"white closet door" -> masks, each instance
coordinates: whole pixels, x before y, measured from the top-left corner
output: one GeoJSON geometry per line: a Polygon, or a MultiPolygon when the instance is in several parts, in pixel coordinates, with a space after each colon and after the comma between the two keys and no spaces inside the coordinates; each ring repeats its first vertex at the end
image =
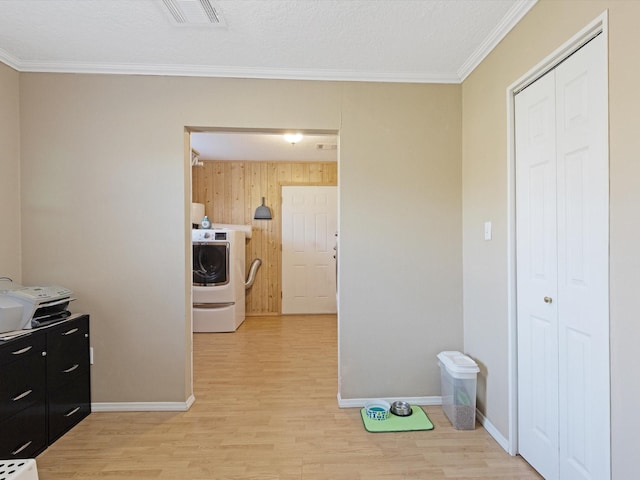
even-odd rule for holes
{"type": "Polygon", "coordinates": [[[556,68],[558,188],[558,293],[559,351],[560,459],[560,479],[608,479],[610,475],[609,331],[608,270],[609,261],[608,198],[607,104],[605,39],[600,35],[556,68]]]}
{"type": "Polygon", "coordinates": [[[557,276],[556,181],[555,76],[553,70],[516,96],[516,171],[517,237],[518,403],[519,453],[548,480],[558,479],[558,331],[556,294],[557,276]]]}
{"type": "Polygon", "coordinates": [[[335,252],[337,225],[337,186],[282,186],[282,314],[307,314],[336,313],[336,265],[335,252]]]}
{"type": "Polygon", "coordinates": [[[600,35],[553,70],[516,96],[516,160],[518,340],[518,404],[519,452],[547,479],[580,479],[605,480],[610,478],[608,259],[608,187],[606,43],[600,35]]]}

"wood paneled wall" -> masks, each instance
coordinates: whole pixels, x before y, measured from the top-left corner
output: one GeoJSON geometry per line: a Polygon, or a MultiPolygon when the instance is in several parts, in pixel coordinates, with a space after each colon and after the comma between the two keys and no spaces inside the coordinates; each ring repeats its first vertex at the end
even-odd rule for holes
{"type": "Polygon", "coordinates": [[[252,238],[246,242],[246,267],[248,272],[251,261],[255,258],[261,258],[263,263],[258,272],[254,285],[247,291],[246,304],[246,315],[280,314],[281,310],[281,185],[337,185],[337,164],[333,162],[314,163],[310,162],[208,161],[204,161],[204,166],[192,168],[192,201],[205,204],[205,213],[213,223],[252,225],[252,238]],[[271,208],[274,220],[253,220],[255,210],[261,203],[261,197],[265,197],[265,205],[271,208]]]}

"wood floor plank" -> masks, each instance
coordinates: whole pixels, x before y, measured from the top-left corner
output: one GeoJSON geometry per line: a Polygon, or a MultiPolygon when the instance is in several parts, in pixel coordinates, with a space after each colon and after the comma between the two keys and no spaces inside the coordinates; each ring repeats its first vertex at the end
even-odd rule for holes
{"type": "Polygon", "coordinates": [[[147,412],[93,413],[37,458],[40,480],[123,479],[196,480],[352,480],[540,479],[538,475],[522,458],[509,456],[480,426],[474,431],[455,431],[439,407],[424,407],[436,429],[429,431],[372,434],[364,430],[358,408],[340,409],[337,405],[337,328],[335,315],[317,316],[249,317],[236,333],[194,335],[194,393],[197,400],[189,412],[147,412]]]}

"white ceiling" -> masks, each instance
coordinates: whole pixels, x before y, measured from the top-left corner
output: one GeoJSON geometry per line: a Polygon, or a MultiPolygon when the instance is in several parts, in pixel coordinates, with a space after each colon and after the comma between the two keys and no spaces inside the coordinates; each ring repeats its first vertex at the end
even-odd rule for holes
{"type": "Polygon", "coordinates": [[[284,138],[282,133],[248,132],[196,132],[191,134],[191,147],[200,153],[199,160],[286,161],[337,161],[337,148],[331,150],[331,146],[337,146],[338,139],[336,135],[326,134],[322,135],[314,134],[304,134],[302,140],[294,145],[287,142],[284,138]],[[324,148],[317,148],[320,144],[324,148]]]}
{"type": "MultiPolygon", "coordinates": [[[[0,61],[21,72],[56,72],[330,80],[437,83],[460,83],[528,11],[538,0],[173,0],[202,14],[201,2],[209,2],[221,18],[221,24],[178,25],[170,14],[163,0],[0,0],[0,61]]],[[[336,150],[318,151],[316,143],[337,143],[337,138],[307,138],[293,147],[276,135],[219,132],[194,134],[191,140],[203,159],[276,160],[336,160],[336,150]]]]}
{"type": "MultiPolygon", "coordinates": [[[[19,71],[115,73],[236,77],[460,83],[534,4],[537,0],[207,0],[221,16],[221,26],[201,25],[180,26],[175,23],[162,0],[0,0],[0,60],[19,71]]],[[[176,0],[183,3],[200,5],[200,0],[176,0]]]]}

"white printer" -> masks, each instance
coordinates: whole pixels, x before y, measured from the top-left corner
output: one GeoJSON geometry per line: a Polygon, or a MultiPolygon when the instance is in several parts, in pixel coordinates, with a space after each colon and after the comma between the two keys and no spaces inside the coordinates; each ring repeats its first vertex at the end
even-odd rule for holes
{"type": "Polygon", "coordinates": [[[71,315],[67,309],[70,302],[74,300],[71,290],[58,286],[36,286],[26,287],[12,283],[9,287],[0,291],[0,333],[17,330],[34,328],[61,320],[71,315]]]}

